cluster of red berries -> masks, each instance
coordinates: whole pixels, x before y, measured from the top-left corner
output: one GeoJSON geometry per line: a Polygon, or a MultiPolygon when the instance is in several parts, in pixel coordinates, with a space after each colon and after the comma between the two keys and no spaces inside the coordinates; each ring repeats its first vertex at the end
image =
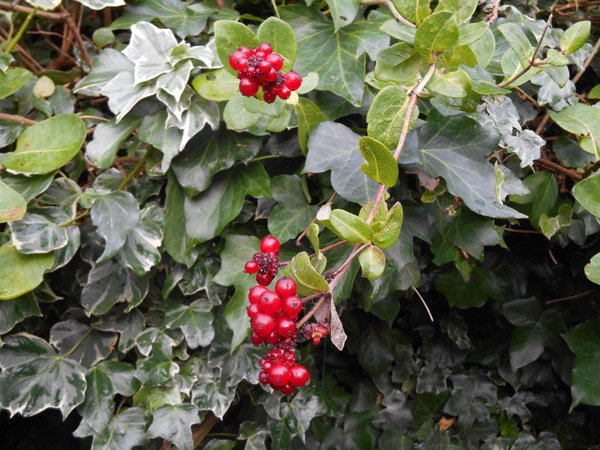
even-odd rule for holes
{"type": "Polygon", "coordinates": [[[252,50],[244,46],[240,47],[229,56],[229,62],[231,67],[238,72],[239,84],[239,90],[243,96],[254,96],[262,86],[263,92],[263,98],[266,103],[273,103],[278,95],[283,100],[289,99],[292,91],[296,90],[301,86],[302,79],[299,74],[293,71],[284,74],[279,70],[283,67],[284,61],[280,54],[274,53],[270,43],[261,43],[258,49],[253,47],[252,50]]]}
{"type": "Polygon", "coordinates": [[[326,336],[330,332],[330,328],[326,325],[321,323],[307,323],[301,328],[300,333],[304,338],[308,340],[312,340],[313,344],[316,345],[320,344],[322,338],[326,336]]]}
{"type": "Polygon", "coordinates": [[[263,370],[259,373],[259,381],[264,384],[269,384],[273,389],[281,391],[283,394],[290,395],[294,392],[296,387],[301,387],[308,383],[310,376],[308,370],[303,366],[296,363],[296,357],[295,352],[296,340],[295,336],[279,343],[276,348],[269,350],[266,357],[261,359],[260,364],[263,370]]]}
{"type": "Polygon", "coordinates": [[[274,237],[269,235],[262,239],[260,246],[261,251],[253,255],[252,259],[245,264],[245,271],[250,274],[257,273],[256,277],[257,283],[263,286],[268,286],[273,280],[278,273],[279,263],[279,256],[280,242],[274,237]]]}

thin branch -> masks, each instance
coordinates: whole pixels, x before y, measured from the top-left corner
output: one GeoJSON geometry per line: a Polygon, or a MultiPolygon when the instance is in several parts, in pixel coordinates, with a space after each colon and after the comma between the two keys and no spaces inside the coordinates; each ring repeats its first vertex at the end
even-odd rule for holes
{"type": "Polygon", "coordinates": [[[219,420],[213,413],[209,411],[204,419],[200,425],[192,427],[193,432],[192,436],[193,442],[193,448],[194,450],[200,447],[200,445],[210,431],[219,421],[219,420]]]}
{"type": "Polygon", "coordinates": [[[546,33],[550,26],[553,18],[552,13],[548,18],[544,29],[531,58],[528,65],[519,72],[504,82],[497,84],[497,87],[502,88],[506,87],[519,78],[531,69],[535,64],[535,59],[541,47],[543,41],[545,37],[546,33]]]}
{"type": "Polygon", "coordinates": [[[416,25],[404,18],[396,8],[391,0],[361,0],[360,3],[362,5],[384,5],[388,7],[392,13],[392,14],[397,21],[408,27],[412,28],[416,28],[416,25]]]}
{"type": "MultiPolygon", "coordinates": [[[[335,243],[321,249],[320,250],[321,253],[324,253],[328,251],[343,245],[347,243],[346,239],[335,243]]],[[[283,262],[279,262],[279,266],[284,266],[288,265],[291,261],[287,261],[283,262]]],[[[310,255],[309,254],[309,258],[313,258],[318,254],[314,253],[310,255]]]]}
{"type": "Polygon", "coordinates": [[[329,299],[331,294],[327,293],[321,295],[321,299],[316,303],[315,304],[311,310],[303,316],[301,320],[299,320],[296,324],[296,329],[299,330],[316,312],[319,309],[326,299],[329,299]]]}
{"type": "Polygon", "coordinates": [[[324,292],[320,292],[304,297],[302,299],[303,304],[308,302],[309,301],[319,297],[325,294],[324,292]]]}
{"type": "Polygon", "coordinates": [[[547,159],[541,158],[534,161],[535,164],[541,165],[547,168],[552,169],[567,176],[576,181],[580,181],[583,178],[581,174],[573,170],[564,167],[558,164],[547,159]]]}
{"type": "Polygon", "coordinates": [[[545,302],[545,304],[550,305],[548,304],[553,304],[564,301],[576,299],[584,297],[595,292],[596,292],[595,288],[594,290],[589,290],[581,293],[566,297],[559,298],[551,300],[545,302]]]}
{"type": "Polygon", "coordinates": [[[484,21],[490,25],[494,23],[498,17],[499,9],[499,7],[501,0],[495,0],[489,13],[484,21]]]}
{"type": "Polygon", "coordinates": [[[37,10],[36,6],[28,15],[25,20],[22,24],[17,33],[14,37],[10,42],[6,49],[6,53],[11,53],[14,48],[19,41],[22,37],[26,29],[30,23],[34,16],[37,10]]]}
{"type": "MultiPolygon", "coordinates": [[[[308,226],[305,229],[297,239],[296,241],[296,245],[299,246],[301,245],[301,241],[308,231],[311,225],[316,222],[317,218],[315,216],[308,226]]],[[[335,191],[333,194],[325,204],[326,205],[330,205],[335,198],[337,194],[335,191]]]]}
{"type": "Polygon", "coordinates": [[[10,11],[21,12],[26,13],[30,13],[34,10],[36,16],[60,21],[65,19],[65,15],[60,13],[55,13],[38,10],[36,8],[32,8],[15,4],[8,2],[0,1],[0,9],[10,11]]]}
{"type": "Polygon", "coordinates": [[[543,232],[535,230],[526,230],[514,229],[509,227],[505,227],[504,230],[505,231],[517,233],[530,234],[543,234],[543,232]]]}
{"type": "Polygon", "coordinates": [[[150,151],[146,151],[144,155],[138,162],[134,168],[118,187],[117,189],[119,190],[124,189],[127,185],[136,175],[143,167],[148,159],[150,155],[150,151]]]}
{"type": "Polygon", "coordinates": [[[583,70],[577,73],[572,79],[573,83],[577,83],[582,76],[585,71],[591,63],[594,57],[600,49],[600,39],[599,39],[594,46],[592,51],[586,60],[583,65],[583,70]]]}
{"type": "Polygon", "coordinates": [[[22,125],[32,126],[38,123],[37,121],[30,119],[21,116],[3,113],[0,113],[0,120],[8,121],[22,125]]]}
{"type": "Polygon", "coordinates": [[[430,318],[431,322],[434,322],[434,319],[430,310],[424,299],[418,290],[413,286],[411,287],[420,299],[424,306],[430,318]]]}
{"type": "MultiPolygon", "coordinates": [[[[86,48],[82,38],[80,32],[75,23],[73,19],[66,9],[61,5],[59,5],[59,8],[63,14],[66,14],[65,19],[67,24],[73,33],[78,46],[81,53],[82,58],[85,62],[91,69],[92,65],[92,61],[86,48]]],[[[77,3],[74,4],[77,5],[77,3]]]]}

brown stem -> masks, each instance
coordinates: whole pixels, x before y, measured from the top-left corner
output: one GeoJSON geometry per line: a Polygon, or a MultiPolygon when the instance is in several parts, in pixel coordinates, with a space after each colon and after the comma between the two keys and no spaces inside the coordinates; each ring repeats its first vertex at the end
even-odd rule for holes
{"type": "MultiPolygon", "coordinates": [[[[296,245],[299,246],[301,245],[301,241],[308,231],[311,225],[316,222],[317,218],[315,216],[310,223],[296,240],[296,245]]],[[[334,192],[332,196],[330,198],[325,204],[326,205],[330,205],[338,193],[334,192]]]]}
{"type": "Polygon", "coordinates": [[[434,319],[430,310],[424,299],[418,290],[413,286],[411,287],[420,299],[426,310],[430,318],[431,322],[434,322],[434,319]]]}
{"type": "Polygon", "coordinates": [[[316,312],[321,306],[324,302],[325,300],[330,298],[330,294],[326,293],[327,294],[321,294],[321,299],[316,303],[315,304],[311,310],[303,316],[301,320],[299,320],[296,324],[296,329],[299,330],[316,312]]]}
{"type": "Polygon", "coordinates": [[[306,303],[309,301],[321,296],[325,294],[324,292],[319,292],[302,298],[302,302],[305,303],[306,303]]]}
{"type": "MultiPolygon", "coordinates": [[[[81,53],[81,56],[90,69],[92,65],[92,61],[88,53],[82,38],[79,30],[75,22],[72,17],[65,8],[61,5],[59,5],[59,9],[65,14],[66,14],[65,19],[67,24],[73,33],[78,47],[81,53]]],[[[76,10],[78,3],[75,3],[73,7],[73,11],[76,15],[76,10]]]]}
{"type": "Polygon", "coordinates": [[[514,229],[507,227],[503,229],[505,231],[517,233],[530,234],[544,234],[540,231],[534,230],[526,230],[514,229]]]}
{"type": "MultiPolygon", "coordinates": [[[[10,11],[21,12],[29,14],[35,9],[32,8],[15,4],[8,2],[0,1],[0,9],[10,11]]],[[[54,20],[65,20],[65,15],[60,13],[56,13],[48,12],[40,10],[35,10],[35,15],[37,16],[54,20]]]]}
{"type": "Polygon", "coordinates": [[[16,115],[8,114],[4,113],[0,113],[0,120],[8,121],[22,125],[32,126],[38,123],[37,121],[20,116],[16,115]]]}
{"type": "Polygon", "coordinates": [[[219,420],[213,413],[209,411],[204,419],[201,424],[192,428],[193,430],[192,438],[193,440],[193,450],[199,448],[202,442],[210,431],[219,421],[219,420]]]}
{"type": "Polygon", "coordinates": [[[564,167],[556,163],[544,158],[541,158],[534,161],[534,163],[556,171],[565,175],[576,181],[580,181],[583,178],[581,174],[573,170],[564,167]]]}
{"type": "Polygon", "coordinates": [[[566,297],[559,298],[551,300],[545,302],[545,304],[552,304],[564,301],[576,299],[584,297],[597,291],[595,290],[589,290],[584,292],[570,296],[566,297]]]}

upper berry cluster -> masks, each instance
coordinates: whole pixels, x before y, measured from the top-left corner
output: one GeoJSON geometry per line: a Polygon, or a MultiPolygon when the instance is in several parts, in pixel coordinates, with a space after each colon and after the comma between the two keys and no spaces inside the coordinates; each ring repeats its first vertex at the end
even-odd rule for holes
{"type": "Polygon", "coordinates": [[[255,253],[250,261],[245,264],[245,271],[250,274],[256,273],[256,279],[259,284],[263,286],[268,286],[273,280],[278,273],[279,263],[279,256],[280,242],[274,237],[269,235],[262,239],[260,246],[261,252],[255,253]]]}
{"type": "Polygon", "coordinates": [[[298,73],[291,71],[285,74],[280,71],[284,63],[282,56],[274,52],[270,43],[262,43],[259,47],[250,49],[244,46],[240,47],[229,56],[229,62],[231,67],[238,72],[238,76],[240,80],[239,89],[243,96],[254,96],[262,86],[263,98],[266,103],[273,103],[278,95],[283,100],[290,98],[291,93],[300,87],[302,80],[298,73]]]}

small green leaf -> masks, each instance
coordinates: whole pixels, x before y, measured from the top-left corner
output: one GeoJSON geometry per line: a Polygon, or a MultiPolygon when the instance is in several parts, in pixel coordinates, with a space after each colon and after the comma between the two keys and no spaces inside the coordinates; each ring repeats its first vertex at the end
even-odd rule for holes
{"type": "Polygon", "coordinates": [[[504,23],[497,28],[501,31],[509,45],[518,57],[522,67],[526,67],[529,65],[534,49],[521,27],[514,23],[504,23]]]}
{"type": "Polygon", "coordinates": [[[319,74],[315,72],[311,72],[307,75],[302,78],[302,83],[300,87],[296,92],[299,94],[305,94],[315,89],[319,82],[319,74]]]}
{"type": "Polygon", "coordinates": [[[200,96],[208,100],[217,101],[225,101],[231,99],[239,90],[239,79],[224,68],[223,68],[212,71],[204,72],[193,79],[192,85],[200,96]]]}
{"type": "Polygon", "coordinates": [[[576,23],[567,29],[561,37],[560,40],[560,48],[567,54],[573,53],[582,47],[586,42],[590,34],[591,22],[587,20],[576,23]]]}
{"type": "Polygon", "coordinates": [[[372,242],[379,247],[383,249],[388,248],[394,245],[398,239],[403,221],[403,209],[401,203],[396,203],[387,214],[386,220],[377,220],[378,215],[376,214],[372,227],[374,232],[372,242]]]}
{"type": "Polygon", "coordinates": [[[415,37],[415,48],[427,61],[433,62],[434,58],[433,54],[441,52],[452,47],[457,41],[459,36],[459,32],[454,14],[447,12],[435,12],[424,20],[418,28],[415,37]]]}
{"type": "Polygon", "coordinates": [[[458,46],[467,45],[478,40],[484,36],[489,28],[489,25],[485,22],[478,22],[476,23],[469,23],[463,26],[459,31],[459,37],[456,45],[458,46]]]}
{"type": "Polygon", "coordinates": [[[568,57],[564,55],[560,52],[554,49],[549,49],[546,55],[546,61],[550,64],[557,67],[562,67],[568,65],[569,61],[568,57]]]}
{"type": "Polygon", "coordinates": [[[600,252],[592,257],[590,261],[584,268],[584,272],[587,278],[591,281],[597,284],[600,284],[600,252]]]}
{"type": "Polygon", "coordinates": [[[436,6],[435,12],[450,12],[454,15],[457,25],[461,24],[468,21],[472,16],[476,9],[478,5],[478,0],[440,0],[437,7],[436,6]]]}
{"type": "Polygon", "coordinates": [[[294,106],[294,110],[298,119],[298,138],[301,150],[306,156],[307,150],[307,143],[310,130],[318,124],[325,121],[326,118],[317,105],[311,101],[300,96],[298,103],[294,106]]]}
{"type": "Polygon", "coordinates": [[[94,130],[93,136],[93,140],[86,145],[86,159],[102,169],[106,169],[112,166],[116,155],[121,146],[130,136],[133,130],[138,126],[142,119],[134,116],[127,116],[117,124],[114,119],[110,122],[98,124],[94,130]]]}
{"type": "Polygon", "coordinates": [[[591,176],[577,183],[573,188],[572,194],[578,202],[586,209],[599,219],[600,217],[600,176],[591,176]]]}
{"type": "Polygon", "coordinates": [[[330,223],[333,230],[341,239],[346,239],[350,244],[365,243],[369,243],[373,236],[373,230],[366,222],[357,216],[341,209],[337,209],[332,211],[329,217],[330,223]]]}
{"type": "Polygon", "coordinates": [[[364,136],[359,140],[359,146],[361,153],[367,162],[361,165],[361,170],[367,175],[379,183],[389,187],[394,187],[398,178],[398,165],[390,150],[382,143],[370,137],[364,136]]]}
{"type": "Polygon", "coordinates": [[[244,98],[238,91],[227,103],[223,112],[223,118],[229,130],[246,130],[257,124],[263,117],[263,113],[253,113],[245,109],[244,102],[244,98]]]}
{"type": "Polygon", "coordinates": [[[5,73],[0,71],[0,100],[11,95],[23,86],[33,75],[30,71],[19,67],[8,69],[5,73]]]}
{"type": "Polygon", "coordinates": [[[430,0],[392,0],[394,5],[403,17],[409,21],[419,25],[431,12],[429,4],[430,4],[430,0]]]}
{"type": "Polygon", "coordinates": [[[33,255],[25,255],[18,253],[13,244],[9,242],[0,247],[0,300],[7,300],[15,298],[32,290],[42,283],[44,272],[52,267],[54,263],[54,253],[50,253],[33,255]]]}
{"type": "Polygon", "coordinates": [[[296,282],[298,294],[302,296],[306,296],[320,292],[328,292],[329,286],[326,280],[314,269],[306,252],[301,252],[297,254],[285,268],[284,275],[291,278],[296,282]]]}
{"type": "Polygon", "coordinates": [[[588,99],[600,99],[600,84],[598,84],[592,88],[588,95],[588,99]]]}
{"type": "Polygon", "coordinates": [[[258,43],[270,43],[274,52],[282,56],[284,60],[282,71],[287,72],[291,70],[294,64],[296,58],[297,46],[296,37],[291,26],[285,22],[275,17],[270,17],[260,24],[257,33],[258,43]]]}
{"type": "Polygon", "coordinates": [[[376,64],[374,74],[375,78],[381,81],[388,81],[400,83],[405,83],[415,79],[425,62],[422,56],[412,47],[404,42],[400,42],[382,50],[377,55],[376,64]]]}
{"type": "Polygon", "coordinates": [[[341,28],[353,22],[358,12],[360,3],[359,0],[326,0],[330,10],[332,20],[336,31],[341,28]]]}
{"type": "Polygon", "coordinates": [[[362,276],[372,281],[380,277],[383,273],[386,261],[384,253],[376,246],[369,246],[359,254],[359,260],[362,272],[362,276]]]}
{"type": "Polygon", "coordinates": [[[431,92],[453,98],[463,98],[467,96],[471,86],[471,83],[468,75],[463,69],[443,74],[436,72],[435,73],[427,87],[431,92]]]}
{"type": "Polygon", "coordinates": [[[100,48],[102,48],[113,43],[115,40],[115,36],[112,30],[103,27],[97,29],[93,32],[92,39],[96,45],[100,48]]]}
{"type": "Polygon", "coordinates": [[[260,43],[255,35],[248,27],[241,23],[228,20],[215,21],[214,30],[218,55],[226,70],[235,75],[238,73],[229,65],[229,55],[242,46],[251,47],[258,47],[260,43]]]}
{"type": "Polygon", "coordinates": [[[73,114],[59,114],[36,124],[25,130],[18,139],[16,150],[2,161],[3,165],[11,171],[32,174],[42,174],[50,172],[64,166],[77,154],[85,139],[86,133],[84,122],[77,116],[73,114]]]}
{"type": "Polygon", "coordinates": [[[0,179],[0,223],[4,223],[19,220],[24,216],[27,209],[27,203],[21,195],[12,189],[2,181],[0,179]]]}

